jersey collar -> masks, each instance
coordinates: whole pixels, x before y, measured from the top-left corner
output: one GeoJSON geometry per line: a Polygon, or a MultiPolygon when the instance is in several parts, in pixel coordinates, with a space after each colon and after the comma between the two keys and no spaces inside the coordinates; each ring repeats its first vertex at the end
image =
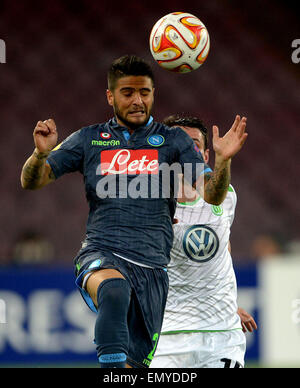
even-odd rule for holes
{"type": "MultiPolygon", "coordinates": [[[[110,120],[109,121],[109,126],[110,126],[114,129],[124,130],[125,128],[127,131],[127,128],[123,126],[119,125],[115,117],[110,120]]],[[[144,125],[137,128],[137,130],[148,129],[148,128],[153,122],[153,118],[154,117],[150,116],[148,122],[144,125]]]]}

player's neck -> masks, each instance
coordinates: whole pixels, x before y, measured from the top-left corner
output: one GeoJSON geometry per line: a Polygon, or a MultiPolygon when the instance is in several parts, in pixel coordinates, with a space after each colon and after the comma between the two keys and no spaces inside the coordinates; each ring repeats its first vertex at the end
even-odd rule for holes
{"type": "Polygon", "coordinates": [[[123,127],[127,128],[128,131],[131,135],[135,130],[135,128],[132,128],[129,124],[124,122],[121,120],[116,116],[116,120],[119,125],[123,127]]]}

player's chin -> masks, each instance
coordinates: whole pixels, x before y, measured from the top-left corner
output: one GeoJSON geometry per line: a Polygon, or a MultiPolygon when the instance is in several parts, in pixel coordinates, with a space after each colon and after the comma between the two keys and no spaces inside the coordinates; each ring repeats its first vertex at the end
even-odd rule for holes
{"type": "Polygon", "coordinates": [[[148,115],[145,113],[137,113],[133,114],[128,114],[127,117],[127,121],[132,124],[136,126],[141,126],[145,124],[146,124],[149,119],[148,115]]]}

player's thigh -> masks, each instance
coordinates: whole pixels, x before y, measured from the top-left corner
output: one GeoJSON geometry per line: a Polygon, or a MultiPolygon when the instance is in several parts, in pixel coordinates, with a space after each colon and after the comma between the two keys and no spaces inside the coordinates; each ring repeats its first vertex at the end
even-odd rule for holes
{"type": "Polygon", "coordinates": [[[205,361],[206,367],[211,368],[244,368],[244,359],[246,348],[246,341],[245,334],[240,330],[233,330],[231,331],[215,333],[210,333],[213,339],[214,343],[214,350],[209,357],[205,361]]]}
{"type": "Polygon", "coordinates": [[[212,345],[209,341],[206,342],[205,333],[176,333],[178,334],[161,335],[153,361],[150,368],[201,368],[203,361],[213,350],[212,345]]]}
{"type": "Polygon", "coordinates": [[[90,274],[86,284],[86,289],[93,301],[93,302],[97,308],[97,291],[100,284],[105,280],[113,278],[123,278],[124,280],[124,276],[117,270],[115,269],[100,269],[95,271],[90,274]]]}

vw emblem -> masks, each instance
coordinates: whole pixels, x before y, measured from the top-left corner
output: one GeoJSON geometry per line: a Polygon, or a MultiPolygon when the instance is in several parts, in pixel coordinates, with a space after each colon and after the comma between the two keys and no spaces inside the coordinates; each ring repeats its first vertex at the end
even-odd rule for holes
{"type": "Polygon", "coordinates": [[[218,250],[219,246],[219,240],[217,235],[214,230],[205,225],[194,225],[186,230],[183,240],[183,248],[185,253],[191,260],[199,263],[206,262],[212,259],[215,255],[218,250]]]}

